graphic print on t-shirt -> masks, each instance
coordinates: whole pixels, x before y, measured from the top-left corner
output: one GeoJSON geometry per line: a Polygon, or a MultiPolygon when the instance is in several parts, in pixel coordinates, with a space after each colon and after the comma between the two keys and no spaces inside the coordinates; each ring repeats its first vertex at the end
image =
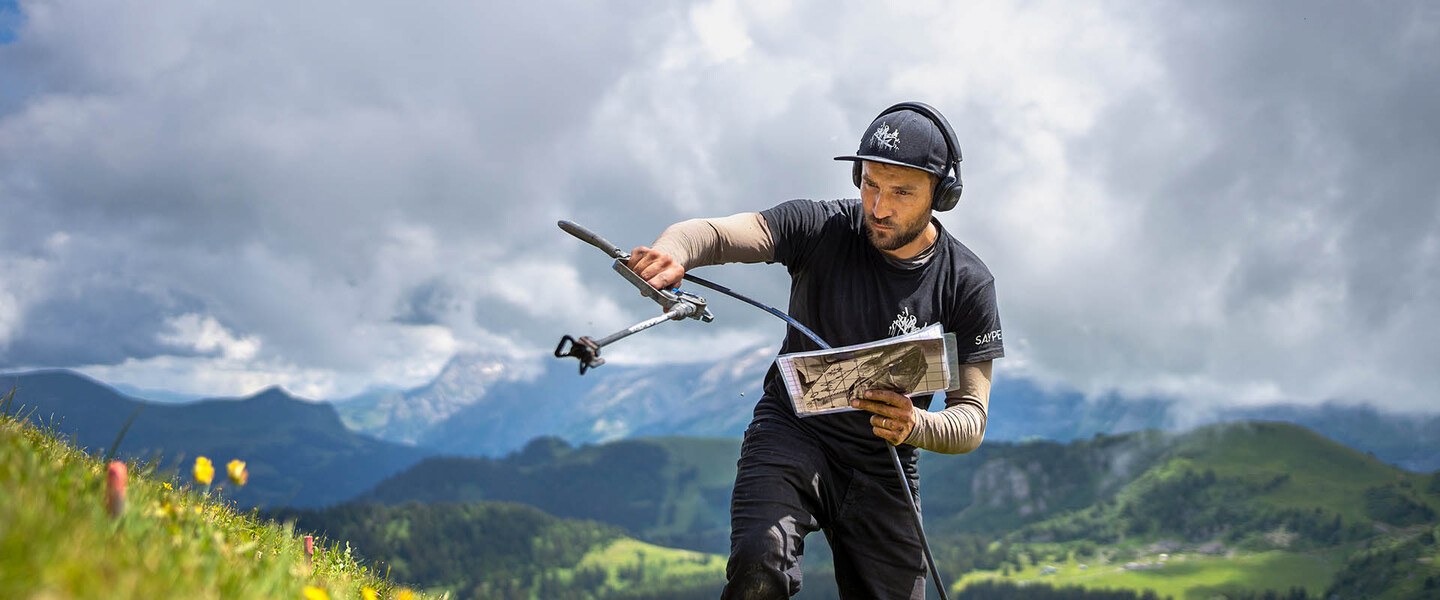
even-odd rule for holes
{"type": "Polygon", "coordinates": [[[894,321],[890,324],[889,331],[889,336],[892,337],[917,332],[923,325],[917,325],[917,316],[910,313],[909,307],[903,307],[901,313],[897,314],[894,321]]]}

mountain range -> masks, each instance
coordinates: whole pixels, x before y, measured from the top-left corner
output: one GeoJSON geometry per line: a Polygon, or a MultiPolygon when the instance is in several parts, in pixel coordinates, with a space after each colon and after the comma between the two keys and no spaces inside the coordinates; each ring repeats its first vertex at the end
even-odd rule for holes
{"type": "MultiPolygon", "coordinates": [[[[649,366],[605,365],[580,377],[573,361],[547,360],[538,366],[492,355],[456,355],[432,382],[412,390],[373,393],[335,403],[343,420],[352,428],[393,442],[420,445],[448,454],[498,457],[518,450],[537,436],[557,436],[572,444],[596,443],[641,436],[739,437],[747,424],[776,349],[771,345],[747,348],[712,363],[649,366]]],[[[1259,407],[1221,407],[1205,410],[1177,410],[1177,401],[1164,398],[1132,399],[1112,395],[1090,399],[1077,392],[1044,388],[1027,379],[999,377],[992,390],[986,439],[1008,441],[1039,439],[1067,441],[1105,434],[1151,429],[1176,430],[1211,423],[1251,420],[1273,420],[1297,423],[1405,469],[1424,472],[1440,468],[1440,416],[1385,413],[1363,404],[1282,404],[1259,407]]]]}
{"type": "Polygon", "coordinates": [[[144,460],[158,457],[160,471],[172,470],[189,478],[189,461],[204,455],[221,467],[232,458],[246,461],[251,484],[223,492],[243,506],[322,506],[346,500],[372,487],[377,482],[431,454],[423,449],[376,439],[347,429],[330,403],[301,400],[276,387],[268,388],[248,397],[212,399],[180,404],[152,402],[128,396],[78,373],[62,370],[35,372],[4,377],[16,390],[10,411],[68,437],[76,445],[96,454],[108,453],[113,446],[116,455],[144,460]]]}
{"type": "Polygon", "coordinates": [[[373,393],[334,403],[343,420],[354,429],[391,441],[421,445],[446,454],[501,456],[519,449],[535,437],[556,436],[576,445],[643,436],[672,436],[738,437],[746,427],[764,375],[774,358],[774,348],[752,347],[717,362],[641,367],[608,364],[581,377],[572,361],[545,361],[539,368],[488,355],[460,355],[453,358],[432,382],[409,391],[373,393]]]}
{"type": "MultiPolygon", "coordinates": [[[[20,387],[18,402],[36,408],[35,419],[56,415],[61,430],[98,453],[108,448],[132,413],[140,411],[119,452],[133,457],[158,452],[171,468],[184,456],[237,457],[252,460],[251,473],[267,474],[233,496],[244,505],[316,506],[346,500],[423,457],[437,455],[502,457],[521,450],[535,438],[552,437],[574,446],[636,438],[678,436],[738,438],[746,426],[775,349],[757,345],[715,362],[645,367],[609,364],[580,377],[572,361],[547,360],[537,365],[494,355],[456,355],[433,381],[413,389],[375,391],[342,401],[312,403],[274,387],[245,398],[155,402],[125,394],[75,372],[56,370],[4,376],[20,387]]],[[[1043,439],[1067,441],[1130,431],[1178,429],[1174,402],[1161,399],[1086,398],[1075,392],[1046,390],[1025,379],[1001,377],[993,388],[986,443],[1043,439]]],[[[1274,420],[1296,423],[1410,471],[1427,472],[1440,467],[1440,417],[1383,413],[1368,407],[1327,404],[1316,406],[1287,405],[1210,411],[1193,424],[1242,420],[1274,420]]]]}

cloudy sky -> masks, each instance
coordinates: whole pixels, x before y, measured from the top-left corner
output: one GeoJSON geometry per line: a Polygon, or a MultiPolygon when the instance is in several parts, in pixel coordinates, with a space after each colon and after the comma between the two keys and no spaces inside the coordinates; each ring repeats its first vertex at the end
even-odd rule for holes
{"type": "MultiPolygon", "coordinates": [[[[339,397],[369,386],[422,384],[456,352],[491,352],[539,362],[562,334],[603,334],[653,314],[599,254],[556,229],[560,217],[586,224],[625,247],[646,244],[671,221],[762,209],[786,199],[854,196],[847,166],[830,158],[852,150],[869,119],[894,101],[923,100],[947,113],[964,145],[965,198],[941,221],[986,261],[996,275],[1008,352],[999,373],[1093,394],[1160,395],[1216,405],[1279,402],[1365,402],[1397,410],[1440,411],[1440,16],[1435,2],[1336,3],[952,2],[292,2],[273,5],[200,1],[0,0],[0,370],[73,367],[113,382],[201,395],[241,394],[275,383],[312,397],[339,397]]],[[[715,324],[680,324],[607,354],[628,361],[701,360],[778,338],[783,329],[758,311],[714,297],[715,324]]],[[[699,272],[783,307],[788,281],[779,266],[724,266],[699,272]]]]}

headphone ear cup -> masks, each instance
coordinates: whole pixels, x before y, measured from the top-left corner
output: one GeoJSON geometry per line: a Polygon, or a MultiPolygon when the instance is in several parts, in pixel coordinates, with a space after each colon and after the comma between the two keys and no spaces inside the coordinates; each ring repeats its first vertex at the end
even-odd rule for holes
{"type": "Polygon", "coordinates": [[[862,178],[862,163],[858,160],[853,162],[852,179],[854,184],[857,188],[861,188],[862,178]]]}
{"type": "Polygon", "coordinates": [[[957,176],[947,176],[937,185],[932,204],[933,211],[947,211],[952,209],[957,205],[963,190],[963,183],[957,176]]]}

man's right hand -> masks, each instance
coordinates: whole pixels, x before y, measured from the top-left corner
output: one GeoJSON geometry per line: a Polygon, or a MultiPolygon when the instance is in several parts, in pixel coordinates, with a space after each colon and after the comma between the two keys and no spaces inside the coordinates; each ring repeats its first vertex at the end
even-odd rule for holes
{"type": "Polygon", "coordinates": [[[683,279],[685,268],[668,254],[644,246],[633,249],[627,266],[653,287],[662,290],[675,289],[683,279]]]}

